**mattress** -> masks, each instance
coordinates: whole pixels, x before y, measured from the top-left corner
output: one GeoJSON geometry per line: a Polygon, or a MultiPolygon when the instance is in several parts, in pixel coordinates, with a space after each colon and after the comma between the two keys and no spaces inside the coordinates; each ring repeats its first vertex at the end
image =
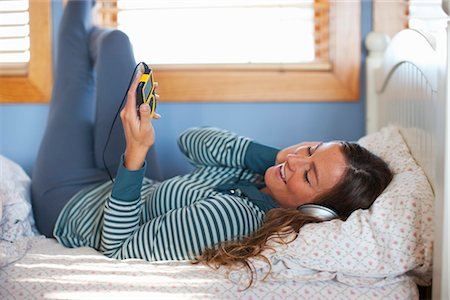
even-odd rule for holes
{"type": "Polygon", "coordinates": [[[29,238],[26,254],[0,268],[0,299],[138,299],[311,299],[419,299],[418,290],[414,281],[407,276],[402,276],[388,284],[370,286],[361,286],[345,284],[336,280],[319,280],[307,281],[285,280],[273,280],[270,276],[264,280],[258,279],[252,287],[247,289],[242,281],[234,279],[235,272],[216,270],[204,265],[194,265],[187,261],[175,262],[148,262],[140,260],[130,260],[120,261],[108,258],[91,248],[65,248],[52,239],[38,238],[29,238]]]}

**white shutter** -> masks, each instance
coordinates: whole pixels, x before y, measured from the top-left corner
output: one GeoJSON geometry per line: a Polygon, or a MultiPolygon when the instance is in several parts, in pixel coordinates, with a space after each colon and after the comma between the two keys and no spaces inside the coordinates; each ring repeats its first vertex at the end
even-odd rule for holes
{"type": "Polygon", "coordinates": [[[22,75],[27,74],[28,63],[30,59],[29,21],[28,5],[28,0],[0,0],[0,75],[22,75]]]}
{"type": "Polygon", "coordinates": [[[105,26],[117,24],[117,28],[127,33],[132,42],[137,60],[149,61],[154,65],[204,65],[260,65],[325,64],[328,69],[328,22],[329,0],[197,0],[193,1],[179,0],[127,0],[107,1],[100,2],[100,23],[105,26]]]}

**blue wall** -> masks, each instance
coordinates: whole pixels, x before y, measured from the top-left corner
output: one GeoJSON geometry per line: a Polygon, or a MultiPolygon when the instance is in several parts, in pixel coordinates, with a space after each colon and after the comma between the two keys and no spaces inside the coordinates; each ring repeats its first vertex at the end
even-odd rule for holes
{"type": "MultiPolygon", "coordinates": [[[[191,169],[178,150],[175,138],[188,127],[209,125],[228,129],[253,138],[257,141],[278,147],[282,147],[307,140],[331,140],[335,139],[356,140],[364,134],[365,128],[365,105],[364,70],[365,50],[363,50],[361,65],[361,100],[357,102],[346,102],[318,103],[310,102],[286,103],[159,103],[157,111],[164,117],[155,122],[157,138],[156,147],[164,177],[187,172],[191,169]]],[[[19,163],[30,174],[45,127],[48,110],[48,104],[21,104],[19,105],[0,105],[0,153],[5,156],[19,163]]],[[[362,42],[371,28],[371,2],[362,1],[362,42]]],[[[61,14],[55,14],[54,18],[58,19],[61,14]]]]}

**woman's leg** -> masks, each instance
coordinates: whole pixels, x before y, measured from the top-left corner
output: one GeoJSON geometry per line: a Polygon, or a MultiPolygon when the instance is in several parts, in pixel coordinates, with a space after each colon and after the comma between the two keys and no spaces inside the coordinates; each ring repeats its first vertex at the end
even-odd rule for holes
{"type": "MultiPolygon", "coordinates": [[[[111,30],[95,28],[91,33],[90,44],[90,48],[91,54],[95,63],[96,85],[96,111],[94,135],[95,151],[95,157],[97,168],[105,169],[105,162],[112,176],[115,176],[121,156],[124,152],[125,148],[125,139],[122,124],[120,117],[117,118],[112,129],[114,117],[118,114],[123,98],[126,97],[127,89],[134,71],[136,64],[133,51],[132,46],[127,35],[118,30],[111,30]],[[111,135],[108,142],[108,137],[111,130],[111,135]]],[[[160,179],[160,174],[156,159],[156,154],[152,147],[147,156],[147,164],[146,177],[158,180],[160,179]]]]}
{"type": "Polygon", "coordinates": [[[97,169],[95,162],[93,140],[94,94],[95,89],[93,72],[88,49],[88,39],[91,28],[91,1],[69,1],[66,7],[60,23],[56,69],[52,97],[50,104],[47,125],[34,168],[32,179],[33,208],[37,226],[40,231],[47,236],[52,236],[53,227],[60,212],[69,199],[81,189],[91,184],[105,180],[107,176],[105,172],[97,169]]]}

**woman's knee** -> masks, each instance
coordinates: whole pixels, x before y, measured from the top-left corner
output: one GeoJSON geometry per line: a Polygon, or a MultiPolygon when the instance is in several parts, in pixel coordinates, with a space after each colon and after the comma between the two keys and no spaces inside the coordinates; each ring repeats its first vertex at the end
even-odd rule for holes
{"type": "Polygon", "coordinates": [[[110,65],[111,56],[130,56],[134,59],[130,40],[128,36],[123,32],[119,30],[115,29],[111,30],[106,28],[94,27],[90,34],[89,47],[90,54],[94,64],[98,65],[98,61],[103,61],[110,65]]]}
{"type": "Polygon", "coordinates": [[[105,45],[110,46],[118,45],[129,44],[130,42],[128,35],[123,32],[123,31],[115,29],[116,30],[111,30],[106,36],[103,42],[105,45]]]}

